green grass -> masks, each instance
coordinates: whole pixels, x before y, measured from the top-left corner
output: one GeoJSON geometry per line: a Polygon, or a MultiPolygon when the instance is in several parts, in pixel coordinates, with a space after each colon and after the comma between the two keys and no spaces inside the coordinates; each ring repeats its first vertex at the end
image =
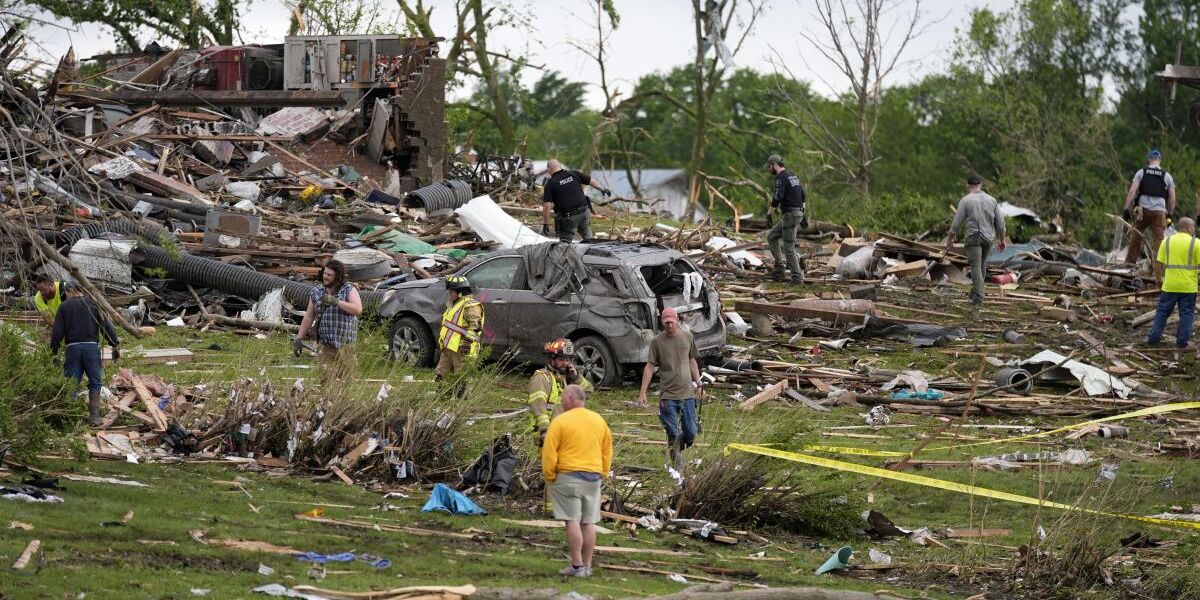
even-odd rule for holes
{"type": "MultiPolygon", "coordinates": [[[[31,523],[34,531],[6,530],[0,538],[0,562],[11,563],[30,539],[42,539],[44,563],[0,577],[3,598],[56,598],[86,592],[88,598],[182,598],[193,588],[213,588],[213,597],[247,597],[249,588],[271,582],[356,590],[423,584],[474,584],[482,587],[557,588],[607,598],[669,593],[684,588],[663,576],[606,570],[590,581],[564,580],[554,574],[563,561],[561,531],[508,524],[500,519],[543,519],[538,496],[478,499],[492,513],[486,517],[455,517],[420,513],[428,487],[403,488],[410,498],[382,500],[378,493],[334,482],[310,482],[303,473],[284,477],[214,464],[147,464],[47,460],[44,469],[126,477],[152,485],[149,489],[66,481],[62,505],[3,504],[4,519],[31,523]],[[307,578],[308,566],[289,557],[201,545],[188,535],[192,529],[206,529],[206,539],[246,539],[329,553],[353,550],[387,557],[394,565],[381,571],[360,563],[329,566],[330,571],[354,571],[317,582],[307,578]],[[350,505],[354,508],[325,507],[325,516],[451,531],[482,530],[477,541],[338,527],[293,519],[318,503],[350,505]],[[131,510],[136,514],[125,527],[102,527],[131,510]],[[277,570],[273,577],[256,574],[260,562],[277,570]],[[400,511],[371,510],[383,501],[399,506],[400,511]],[[244,490],[221,482],[242,481],[244,490]]],[[[600,544],[688,551],[692,556],[601,555],[598,562],[698,574],[697,564],[754,570],[767,585],[821,585],[860,590],[892,589],[916,597],[966,597],[985,589],[1004,590],[999,597],[1020,596],[996,575],[972,567],[1013,567],[1017,546],[1032,544],[1059,555],[1083,538],[1112,551],[1120,538],[1137,531],[1179,543],[1170,548],[1138,551],[1140,556],[1160,563],[1142,563],[1152,597],[1187,598],[1198,582],[1191,566],[1200,547],[1191,532],[1126,520],[1038,508],[894,482],[873,489],[874,503],[865,503],[873,479],[776,460],[776,476],[806,491],[840,490],[853,506],[881,511],[901,527],[1009,528],[1011,535],[968,543],[946,540],[947,549],[919,547],[906,540],[821,539],[767,529],[755,529],[772,543],[731,548],[667,533],[601,535],[600,544]],[[814,577],[811,572],[842,543],[854,546],[856,563],[866,562],[870,547],[888,552],[903,569],[878,573],[814,577]],[[744,557],[762,551],[774,561],[749,561],[744,557]],[[1044,542],[1036,539],[1039,524],[1050,534],[1044,542]],[[960,565],[957,576],[936,565],[960,565]]],[[[1108,511],[1144,515],[1190,505],[1200,497],[1200,466],[1192,459],[1148,455],[1147,450],[1165,435],[1163,424],[1131,420],[1131,438],[1120,440],[1054,438],[924,454],[922,459],[961,460],[1005,453],[1085,447],[1099,461],[1120,464],[1115,483],[1096,479],[1098,464],[1054,470],[989,471],[969,468],[914,471],[923,475],[1108,511]],[[1162,489],[1156,482],[1173,475],[1174,488],[1162,489]]],[[[1035,322],[1024,306],[986,306],[981,322],[969,319],[965,312],[916,294],[883,291],[880,301],[963,314],[961,323],[978,332],[952,346],[962,353],[912,349],[905,344],[874,340],[816,356],[782,353],[789,360],[841,368],[912,368],[969,381],[984,353],[1003,358],[1028,356],[1046,346],[1067,354],[1074,337],[1035,322]],[[1000,321],[1023,323],[1031,339],[1023,346],[994,346],[1000,321]]],[[[931,416],[896,414],[890,427],[852,432],[886,436],[882,439],[828,436],[832,427],[862,424],[863,407],[838,407],[825,414],[772,401],[749,413],[738,410],[727,389],[715,389],[703,408],[704,430],[691,458],[706,464],[717,459],[726,443],[778,442],[790,449],[823,444],[906,451],[942,423],[931,416]]],[[[299,377],[316,386],[312,359],[293,357],[284,336],[252,337],[163,327],[154,337],[125,341],[125,347],[187,347],[197,354],[192,364],[137,366],[136,356],[126,361],[140,374],[157,374],[173,384],[210,386],[215,408],[233,380],[267,377],[283,390],[299,377]]],[[[673,487],[663,470],[663,447],[641,442],[663,438],[655,411],[631,408],[636,389],[602,390],[591,405],[606,417],[615,434],[617,474],[641,482],[630,501],[656,506],[673,487]]],[[[463,468],[499,433],[513,432],[526,459],[534,454],[524,415],[500,419],[471,418],[522,408],[526,374],[489,368],[478,374],[469,398],[453,408],[467,419],[455,453],[463,468]]],[[[353,384],[327,392],[334,402],[372,403],[383,380],[394,385],[387,406],[398,412],[420,406],[447,406],[427,370],[411,370],[384,362],[381,332],[367,331],[358,345],[359,377],[353,384]]],[[[1058,591],[1062,597],[1115,598],[1117,593],[1098,585],[1088,591],[1039,581],[1038,595],[1058,591]]],[[[1157,388],[1194,397],[1195,380],[1146,374],[1139,378],[1157,388]]],[[[1024,417],[972,417],[974,424],[1062,425],[1076,420],[1024,417]]],[[[984,439],[1012,436],[1012,432],[962,427],[951,431],[984,439]]],[[[1139,336],[1120,325],[1102,333],[1112,346],[1139,336]]],[[[1136,576],[1138,564],[1111,565],[1116,578],[1136,576]]],[[[880,466],[881,458],[833,456],[840,460],[880,466]]],[[[605,491],[627,490],[628,479],[617,479],[605,491]]],[[[1061,403],[1088,402],[1065,394],[1061,403]]],[[[821,504],[804,508],[821,515],[821,504]]]]}

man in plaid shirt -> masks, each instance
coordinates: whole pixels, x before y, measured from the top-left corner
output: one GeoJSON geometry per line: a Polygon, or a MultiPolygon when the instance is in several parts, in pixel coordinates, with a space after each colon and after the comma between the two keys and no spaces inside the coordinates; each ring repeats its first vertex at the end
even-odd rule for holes
{"type": "Polygon", "coordinates": [[[321,269],[322,285],[314,286],[311,292],[307,309],[298,334],[297,344],[301,345],[315,325],[317,340],[320,346],[318,357],[322,370],[321,381],[323,385],[331,381],[337,381],[352,376],[354,364],[353,345],[357,339],[358,317],[362,312],[362,302],[357,289],[346,281],[344,265],[336,260],[330,260],[321,269]]]}

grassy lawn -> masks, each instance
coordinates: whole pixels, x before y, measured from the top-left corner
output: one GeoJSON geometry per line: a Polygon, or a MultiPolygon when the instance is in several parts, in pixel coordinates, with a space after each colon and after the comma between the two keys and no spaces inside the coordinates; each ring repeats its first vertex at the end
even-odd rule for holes
{"type": "MultiPolygon", "coordinates": [[[[663,575],[600,569],[592,580],[567,580],[555,574],[564,562],[561,531],[509,522],[550,518],[540,510],[540,494],[476,498],[491,513],[483,518],[421,513],[429,486],[396,486],[368,480],[352,487],[335,480],[313,481],[311,471],[284,475],[259,469],[201,462],[134,464],[47,458],[38,466],[52,472],[129,478],[149,485],[144,488],[64,480],[63,505],[0,504],[4,520],[32,524],[34,530],[4,529],[0,539],[0,598],[184,598],[195,588],[212,590],[210,598],[244,598],[254,586],[275,582],[356,591],[423,584],[559,589],[608,599],[671,593],[685,587],[663,575]],[[310,565],[284,555],[229,548],[218,544],[226,539],[255,541],[328,554],[349,551],[389,558],[391,567],[377,570],[363,562],[329,564],[324,581],[309,578],[310,565]],[[294,514],[322,508],[324,517],[474,535],[471,539],[339,526],[298,520],[294,514]],[[32,538],[43,542],[40,557],[24,571],[6,570],[32,538]],[[382,499],[384,489],[402,492],[408,497],[382,499]],[[259,564],[275,569],[274,575],[259,575],[259,564]],[[208,545],[192,537],[200,529],[208,545]]],[[[755,571],[757,578],[731,578],[770,586],[817,585],[868,591],[887,589],[912,597],[949,598],[989,592],[989,598],[1022,596],[1001,581],[1019,558],[1018,546],[1035,545],[1044,566],[1070,554],[1075,560],[1115,552],[1122,538],[1139,531],[1170,546],[1138,550],[1134,559],[1103,564],[1115,579],[1143,577],[1147,597],[1193,597],[1198,582],[1194,570],[1198,539],[1187,530],[1116,518],[1045,509],[896,482],[881,483],[858,475],[772,459],[770,485],[789,485],[806,495],[802,509],[811,521],[842,519],[873,508],[903,528],[1004,528],[1010,535],[966,540],[941,539],[947,548],[919,546],[903,538],[872,540],[859,533],[817,536],[779,531],[761,514],[762,526],[730,525],[765,537],[770,542],[724,546],[671,533],[640,531],[636,538],[612,523],[613,534],[600,536],[600,545],[680,553],[601,553],[597,562],[718,578],[698,566],[755,571]],[[890,554],[897,569],[813,576],[812,571],[843,543],[855,548],[854,563],[866,563],[871,548],[890,554]]],[[[1094,459],[1088,465],[996,471],[965,467],[907,472],[1111,512],[1150,515],[1200,500],[1200,467],[1195,460],[1151,454],[1155,443],[1167,437],[1165,420],[1128,420],[1130,438],[1064,440],[1061,436],[922,454],[920,459],[963,461],[1006,453],[1087,449],[1094,459]],[[1119,465],[1114,481],[1096,477],[1102,462],[1119,465]]],[[[919,309],[947,311],[974,332],[948,349],[913,349],[905,344],[873,340],[813,356],[780,346],[759,349],[782,360],[840,368],[913,369],[970,381],[984,353],[1002,358],[1027,357],[1046,347],[1068,354],[1074,337],[1036,322],[1025,305],[990,304],[977,319],[915,293],[884,292],[879,301],[916,308],[912,313],[889,309],[890,314],[920,318],[919,309]],[[1030,336],[1023,346],[999,346],[996,334],[1014,322],[1030,336]]],[[[694,473],[719,462],[726,443],[772,443],[793,451],[813,443],[905,452],[943,423],[936,416],[896,413],[886,428],[833,429],[863,425],[863,406],[839,406],[826,413],[774,400],[749,413],[738,410],[730,388],[713,389],[703,409],[703,434],[690,456],[694,473]]],[[[132,353],[124,364],[177,385],[209,385],[213,410],[223,402],[232,382],[242,378],[267,378],[284,390],[298,379],[317,387],[312,358],[294,358],[283,335],[257,337],[162,327],[154,337],[124,341],[126,349],[187,347],[197,355],[192,363],[140,366],[132,353]]],[[[675,487],[662,468],[665,458],[656,411],[633,408],[634,387],[600,391],[592,406],[606,417],[615,434],[617,479],[605,487],[642,506],[660,506],[675,487]]],[[[469,398],[453,408],[465,420],[453,452],[463,469],[499,434],[512,432],[526,460],[534,456],[525,416],[482,418],[522,408],[526,373],[489,368],[476,375],[469,398]]],[[[372,404],[383,382],[393,386],[384,406],[398,414],[415,407],[447,406],[427,370],[411,370],[383,361],[383,334],[370,330],[360,337],[358,379],[348,386],[324,391],[330,402],[372,404]]],[[[1116,591],[1059,577],[1061,582],[1029,581],[1042,594],[1059,587],[1062,597],[1117,598],[1116,591]]],[[[1080,420],[1027,416],[970,418],[972,425],[1060,426],[1080,420]]],[[[1195,397],[1191,378],[1143,375],[1140,380],[1158,389],[1195,397]]],[[[967,427],[948,430],[977,442],[1017,435],[1014,430],[967,427]]],[[[1065,389],[1038,388],[1040,395],[1059,395],[1063,404],[1088,406],[1094,403],[1065,389]]],[[[1136,338],[1121,325],[1101,333],[1112,347],[1136,338]]],[[[884,458],[826,455],[840,460],[881,467],[884,458]]],[[[830,530],[854,530],[862,523],[822,523],[830,530]]],[[[1183,373],[1196,364],[1188,357],[1179,367],[1183,373]]],[[[752,341],[731,337],[730,343],[748,347],[752,341]]]]}

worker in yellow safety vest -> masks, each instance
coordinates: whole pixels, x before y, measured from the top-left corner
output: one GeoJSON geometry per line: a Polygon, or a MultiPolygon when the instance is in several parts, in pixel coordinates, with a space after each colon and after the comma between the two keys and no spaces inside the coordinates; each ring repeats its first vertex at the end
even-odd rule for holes
{"type": "Polygon", "coordinates": [[[551,419],[558,416],[563,411],[561,401],[562,393],[567,385],[579,385],[585,392],[586,400],[590,400],[594,390],[592,383],[577,372],[574,360],[574,346],[570,340],[560,338],[545,344],[544,351],[548,359],[548,364],[534,373],[530,379],[528,396],[531,430],[539,433],[539,447],[549,427],[551,419]]]}
{"type": "Polygon", "coordinates": [[[46,275],[41,275],[35,282],[35,287],[37,291],[34,296],[35,309],[40,313],[48,326],[52,326],[58,310],[64,299],[63,282],[54,280],[46,275]]]}
{"type": "Polygon", "coordinates": [[[1184,217],[1176,225],[1177,232],[1160,242],[1155,267],[1156,280],[1161,282],[1158,303],[1153,324],[1147,340],[1149,345],[1157,346],[1161,341],[1167,321],[1177,306],[1179,315],[1176,342],[1178,349],[1188,348],[1192,332],[1196,308],[1196,300],[1200,267],[1200,249],[1194,236],[1196,227],[1193,219],[1184,217]]]}
{"type": "MultiPolygon", "coordinates": [[[[445,279],[448,296],[448,307],[443,314],[442,322],[438,337],[440,356],[436,369],[436,380],[441,381],[451,375],[458,374],[466,369],[468,361],[478,356],[484,322],[484,314],[483,305],[472,296],[472,289],[466,277],[452,274],[445,279]]],[[[455,396],[461,396],[465,390],[465,382],[460,381],[456,389],[455,396]]]]}

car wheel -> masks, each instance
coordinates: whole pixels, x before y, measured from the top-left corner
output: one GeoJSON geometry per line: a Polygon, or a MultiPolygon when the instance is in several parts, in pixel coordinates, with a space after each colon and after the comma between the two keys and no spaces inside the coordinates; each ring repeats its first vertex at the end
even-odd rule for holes
{"type": "Polygon", "coordinates": [[[621,367],[616,361],[612,351],[604,340],[596,336],[586,336],[574,342],[577,368],[580,375],[588,379],[595,387],[610,386],[616,385],[619,380],[621,367]]]}
{"type": "Polygon", "coordinates": [[[415,317],[407,316],[393,321],[389,337],[389,349],[391,357],[396,361],[418,367],[432,367],[435,351],[433,335],[426,323],[415,317]]]}

